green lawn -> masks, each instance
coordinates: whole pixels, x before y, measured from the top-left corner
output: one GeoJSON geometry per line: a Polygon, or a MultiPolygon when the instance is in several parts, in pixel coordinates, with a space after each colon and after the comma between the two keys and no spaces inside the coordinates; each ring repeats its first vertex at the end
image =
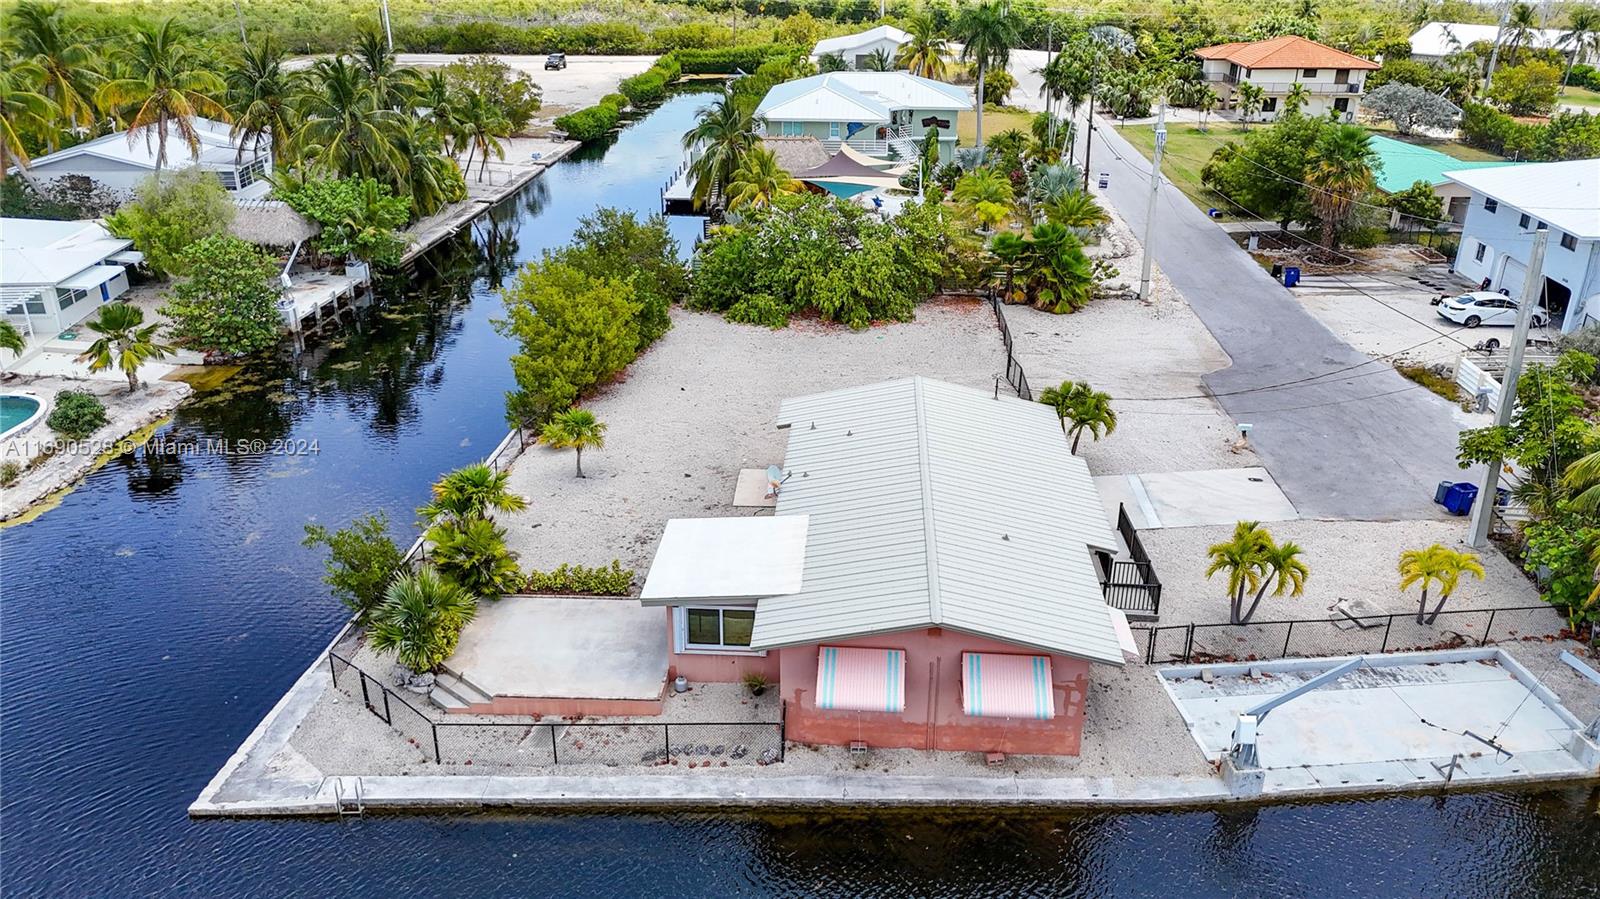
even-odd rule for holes
{"type": "MultiPolygon", "coordinates": [[[[1223,122],[1211,122],[1206,132],[1191,124],[1169,124],[1162,165],[1163,174],[1199,207],[1203,210],[1214,206],[1224,211],[1223,220],[1237,218],[1229,215],[1226,201],[1209,193],[1201,184],[1200,171],[1215,150],[1225,142],[1238,134],[1236,125],[1223,122]]],[[[1117,128],[1117,132],[1149,159],[1154,154],[1154,125],[1133,125],[1117,128]]]]}
{"type": "MultiPolygon", "coordinates": [[[[1005,111],[991,107],[984,110],[984,133],[986,139],[1001,132],[1016,129],[1030,134],[1033,117],[1033,113],[1005,111]]],[[[968,113],[959,114],[957,122],[958,146],[974,146],[976,137],[976,112],[968,113]]]]}
{"type": "Polygon", "coordinates": [[[1585,88],[1569,86],[1565,94],[1557,99],[1560,103],[1600,109],[1600,92],[1593,91],[1585,88]]]}

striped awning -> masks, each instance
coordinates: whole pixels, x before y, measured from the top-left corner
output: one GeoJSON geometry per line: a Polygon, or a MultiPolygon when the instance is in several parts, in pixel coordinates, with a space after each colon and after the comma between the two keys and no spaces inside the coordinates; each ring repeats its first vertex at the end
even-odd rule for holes
{"type": "Polygon", "coordinates": [[[970,652],[963,654],[963,703],[965,712],[968,716],[1049,719],[1055,717],[1050,658],[1046,656],[1029,656],[970,652]]]}
{"type": "Polygon", "coordinates": [[[819,653],[816,698],[817,707],[823,709],[886,712],[902,712],[905,704],[904,652],[900,650],[835,647],[823,646],[819,653]]]}

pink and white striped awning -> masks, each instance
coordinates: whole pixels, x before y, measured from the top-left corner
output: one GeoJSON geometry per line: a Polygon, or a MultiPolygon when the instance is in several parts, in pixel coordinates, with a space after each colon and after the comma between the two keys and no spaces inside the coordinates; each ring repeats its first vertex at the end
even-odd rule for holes
{"type": "Polygon", "coordinates": [[[838,647],[823,646],[819,653],[816,693],[816,706],[822,709],[885,712],[902,712],[905,705],[905,677],[904,654],[903,650],[838,647]]]}
{"type": "Polygon", "coordinates": [[[963,703],[965,714],[976,717],[997,717],[1047,719],[1053,718],[1055,712],[1050,657],[963,652],[963,703]]]}

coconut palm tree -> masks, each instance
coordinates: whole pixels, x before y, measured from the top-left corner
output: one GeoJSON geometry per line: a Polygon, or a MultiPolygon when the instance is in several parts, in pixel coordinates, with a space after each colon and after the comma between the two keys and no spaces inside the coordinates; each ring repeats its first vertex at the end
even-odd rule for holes
{"type": "Polygon", "coordinates": [[[900,47],[896,63],[914,75],[942,81],[949,77],[949,42],[939,30],[933,17],[923,10],[911,19],[908,29],[910,40],[900,47]]]}
{"type": "Polygon", "coordinates": [[[294,109],[291,100],[298,90],[298,76],[282,68],[289,54],[269,36],[255,46],[243,46],[225,74],[226,102],[233,119],[230,135],[238,144],[237,162],[242,160],[247,147],[258,149],[265,143],[270,146],[275,163],[287,165],[289,142],[294,133],[294,109]]]}
{"type": "Polygon", "coordinates": [[[1399,558],[1398,569],[1400,576],[1399,588],[1402,593],[1414,585],[1421,585],[1421,594],[1415,623],[1431,625],[1457,586],[1462,574],[1472,574],[1480,580],[1485,579],[1485,572],[1477,554],[1453,550],[1439,543],[1423,549],[1402,551],[1399,558]],[[1435,584],[1439,592],[1439,601],[1431,613],[1427,612],[1429,588],[1435,584]]]}
{"type": "Polygon", "coordinates": [[[1018,27],[1007,0],[983,0],[964,8],[954,23],[954,31],[958,40],[962,41],[961,60],[977,65],[976,144],[980,149],[979,156],[980,162],[983,154],[983,101],[987,74],[993,67],[1004,69],[1009,61],[1010,48],[1021,39],[1018,27]]]}
{"type": "Polygon", "coordinates": [[[1365,129],[1348,123],[1328,127],[1312,150],[1305,175],[1305,181],[1310,193],[1309,199],[1321,223],[1322,245],[1330,251],[1335,249],[1340,228],[1350,216],[1361,196],[1373,190],[1376,184],[1373,170],[1378,158],[1365,129]]]}
{"type": "Polygon", "coordinates": [[[1522,51],[1531,46],[1534,36],[1539,29],[1539,16],[1531,5],[1526,3],[1517,3],[1512,8],[1504,30],[1504,43],[1510,57],[1519,57],[1522,51]]]}
{"type": "Polygon", "coordinates": [[[315,61],[306,88],[297,99],[301,120],[293,145],[304,161],[342,176],[370,176],[393,183],[400,168],[400,162],[391,138],[399,114],[381,106],[372,88],[355,65],[343,56],[315,61]]]}
{"type": "Polygon", "coordinates": [[[885,48],[879,48],[860,60],[859,68],[864,71],[885,72],[894,71],[895,57],[885,48]]]}
{"type": "Polygon", "coordinates": [[[442,71],[434,70],[427,73],[419,85],[415,101],[418,107],[428,109],[427,117],[442,140],[445,152],[454,155],[466,142],[460,138],[461,127],[457,113],[459,98],[450,86],[449,81],[442,71]]]}
{"type": "Polygon", "coordinates": [[[397,60],[384,35],[369,26],[359,31],[352,53],[353,62],[370,88],[380,108],[398,111],[408,109],[417,86],[414,70],[399,67],[397,60]]]}
{"type": "Polygon", "coordinates": [[[755,147],[748,153],[728,184],[727,195],[727,208],[732,211],[745,207],[759,208],[768,206],[777,195],[783,193],[795,193],[804,189],[802,184],[780,167],[773,152],[761,147],[755,147]]]}
{"type": "MultiPolygon", "coordinates": [[[[1563,474],[1561,485],[1573,493],[1569,503],[1574,510],[1583,513],[1600,513],[1600,450],[1581,457],[1570,463],[1563,474]]],[[[1596,428],[1596,436],[1600,438],[1600,428],[1596,428]]]]}
{"type": "Polygon", "coordinates": [[[1081,103],[1088,98],[1093,86],[1093,46],[1090,42],[1078,40],[1071,43],[1052,59],[1041,72],[1041,95],[1055,103],[1066,102],[1070,109],[1068,118],[1074,118],[1081,103]]]}
{"type": "Polygon", "coordinates": [[[1284,99],[1283,110],[1283,115],[1298,115],[1304,107],[1310,100],[1310,90],[1298,82],[1293,82],[1284,99]]]}
{"type": "Polygon", "coordinates": [[[517,565],[517,556],[506,548],[505,541],[506,530],[487,519],[475,518],[460,522],[446,520],[430,528],[427,533],[430,545],[429,560],[441,573],[476,597],[498,597],[518,591],[525,579],[517,565]]]}
{"type": "Polygon", "coordinates": [[[1229,624],[1240,624],[1244,597],[1248,591],[1261,591],[1269,572],[1268,557],[1272,537],[1255,521],[1238,521],[1229,540],[1217,543],[1208,548],[1209,563],[1204,575],[1209,579],[1220,573],[1226,573],[1230,608],[1229,624]]]}
{"type": "Polygon", "coordinates": [[[426,673],[434,670],[454,653],[462,629],[475,617],[478,602],[469,592],[432,569],[425,567],[416,572],[399,575],[387,588],[384,599],[375,612],[368,634],[372,647],[379,652],[393,654],[399,664],[415,673],[426,673]]]}
{"type": "Polygon", "coordinates": [[[25,342],[23,337],[16,327],[9,321],[0,320],[0,349],[9,350],[17,354],[22,353],[25,348],[25,342]]]}
{"type": "Polygon", "coordinates": [[[581,455],[585,448],[603,448],[606,425],[600,421],[588,410],[574,407],[554,415],[544,426],[541,433],[541,439],[546,445],[556,449],[573,448],[576,452],[576,476],[584,479],[581,465],[581,455]]]}
{"type": "Polygon", "coordinates": [[[489,154],[494,153],[501,161],[506,157],[501,139],[509,135],[509,123],[502,111],[483,93],[468,91],[457,106],[456,113],[460,136],[469,148],[466,170],[470,171],[474,154],[481,159],[477,179],[480,183],[485,175],[489,154]]]}
{"type": "Polygon", "coordinates": [[[1565,92],[1574,65],[1580,57],[1600,57],[1600,7],[1588,5],[1573,8],[1569,14],[1568,26],[1559,39],[1557,44],[1569,55],[1561,86],[1561,94],[1565,92]]]}
{"type": "Polygon", "coordinates": [[[462,521],[486,517],[490,511],[509,512],[521,511],[527,507],[526,499],[509,491],[509,472],[495,470],[482,462],[462,467],[445,475],[431,487],[432,501],[417,510],[423,519],[431,524],[444,520],[462,521]]]}
{"type": "Polygon", "coordinates": [[[981,168],[961,176],[957,181],[953,193],[955,200],[969,210],[986,230],[991,230],[1009,214],[1014,197],[1014,189],[1010,181],[1004,174],[993,169],[981,168]]]}
{"type": "Polygon", "coordinates": [[[431,215],[449,203],[465,199],[465,182],[455,160],[441,154],[441,140],[433,124],[409,117],[400,117],[390,138],[401,165],[400,182],[394,185],[397,195],[408,196],[411,202],[411,216],[418,219],[431,215]]]}
{"type": "Polygon", "coordinates": [[[116,367],[121,369],[127,378],[129,394],[136,391],[140,384],[137,372],[144,363],[166,357],[171,351],[171,347],[155,342],[159,324],[143,325],[144,313],[139,308],[123,302],[114,302],[101,307],[96,319],[86,322],[86,327],[100,336],[76,359],[87,362],[91,373],[116,367]]]}
{"type": "Polygon", "coordinates": [[[683,135],[682,142],[686,150],[702,147],[700,154],[690,166],[689,171],[694,181],[693,199],[697,207],[720,195],[742,163],[744,156],[759,144],[753,116],[742,107],[731,89],[725,88],[716,101],[698,110],[696,125],[683,135]]]}
{"type": "Polygon", "coordinates": [[[148,147],[153,134],[156,145],[156,173],[158,177],[166,160],[168,133],[174,134],[187,146],[193,158],[198,159],[200,143],[195,118],[208,117],[225,123],[231,118],[219,99],[226,86],[194,48],[191,37],[170,18],[157,23],[136,24],[127,43],[119,48],[119,57],[125,68],[122,76],[108,81],[97,90],[96,98],[101,107],[133,108],[126,120],[130,147],[142,135],[148,147]]]}
{"type": "MultiPolygon", "coordinates": [[[[16,42],[10,58],[29,63],[38,68],[41,85],[39,91],[54,103],[60,115],[62,126],[69,128],[91,128],[98,119],[93,97],[100,77],[95,53],[83,38],[82,29],[67,20],[58,4],[27,1],[19,4],[13,12],[9,26],[10,37],[16,42]]],[[[59,146],[56,129],[52,128],[46,133],[47,145],[53,150],[59,146]]]]}
{"type": "Polygon", "coordinates": [[[1060,420],[1064,435],[1072,440],[1071,453],[1076,454],[1082,434],[1087,430],[1096,441],[1102,436],[1114,432],[1117,424],[1117,416],[1111,405],[1111,398],[1108,394],[1094,390],[1087,382],[1064,381],[1057,387],[1048,388],[1042,393],[1039,401],[1055,410],[1060,420]]]}
{"type": "Polygon", "coordinates": [[[30,62],[18,62],[0,67],[0,182],[14,165],[25,178],[31,162],[25,139],[26,135],[51,131],[59,111],[55,103],[36,88],[43,75],[42,69],[30,62]]]}
{"type": "Polygon", "coordinates": [[[1236,624],[1244,624],[1250,621],[1259,604],[1271,587],[1273,596],[1280,597],[1287,592],[1290,596],[1297,597],[1303,595],[1305,582],[1310,576],[1309,567],[1299,558],[1304,549],[1292,542],[1276,543],[1268,532],[1263,529],[1260,533],[1265,542],[1265,548],[1261,555],[1263,575],[1250,606],[1237,616],[1236,624]]]}

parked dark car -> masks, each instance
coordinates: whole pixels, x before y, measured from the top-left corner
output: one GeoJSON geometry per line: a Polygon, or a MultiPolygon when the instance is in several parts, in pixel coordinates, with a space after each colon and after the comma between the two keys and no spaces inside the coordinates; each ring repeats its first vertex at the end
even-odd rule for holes
{"type": "Polygon", "coordinates": [[[548,55],[544,65],[544,70],[558,70],[565,69],[567,65],[566,56],[564,52],[556,52],[548,55]]]}

